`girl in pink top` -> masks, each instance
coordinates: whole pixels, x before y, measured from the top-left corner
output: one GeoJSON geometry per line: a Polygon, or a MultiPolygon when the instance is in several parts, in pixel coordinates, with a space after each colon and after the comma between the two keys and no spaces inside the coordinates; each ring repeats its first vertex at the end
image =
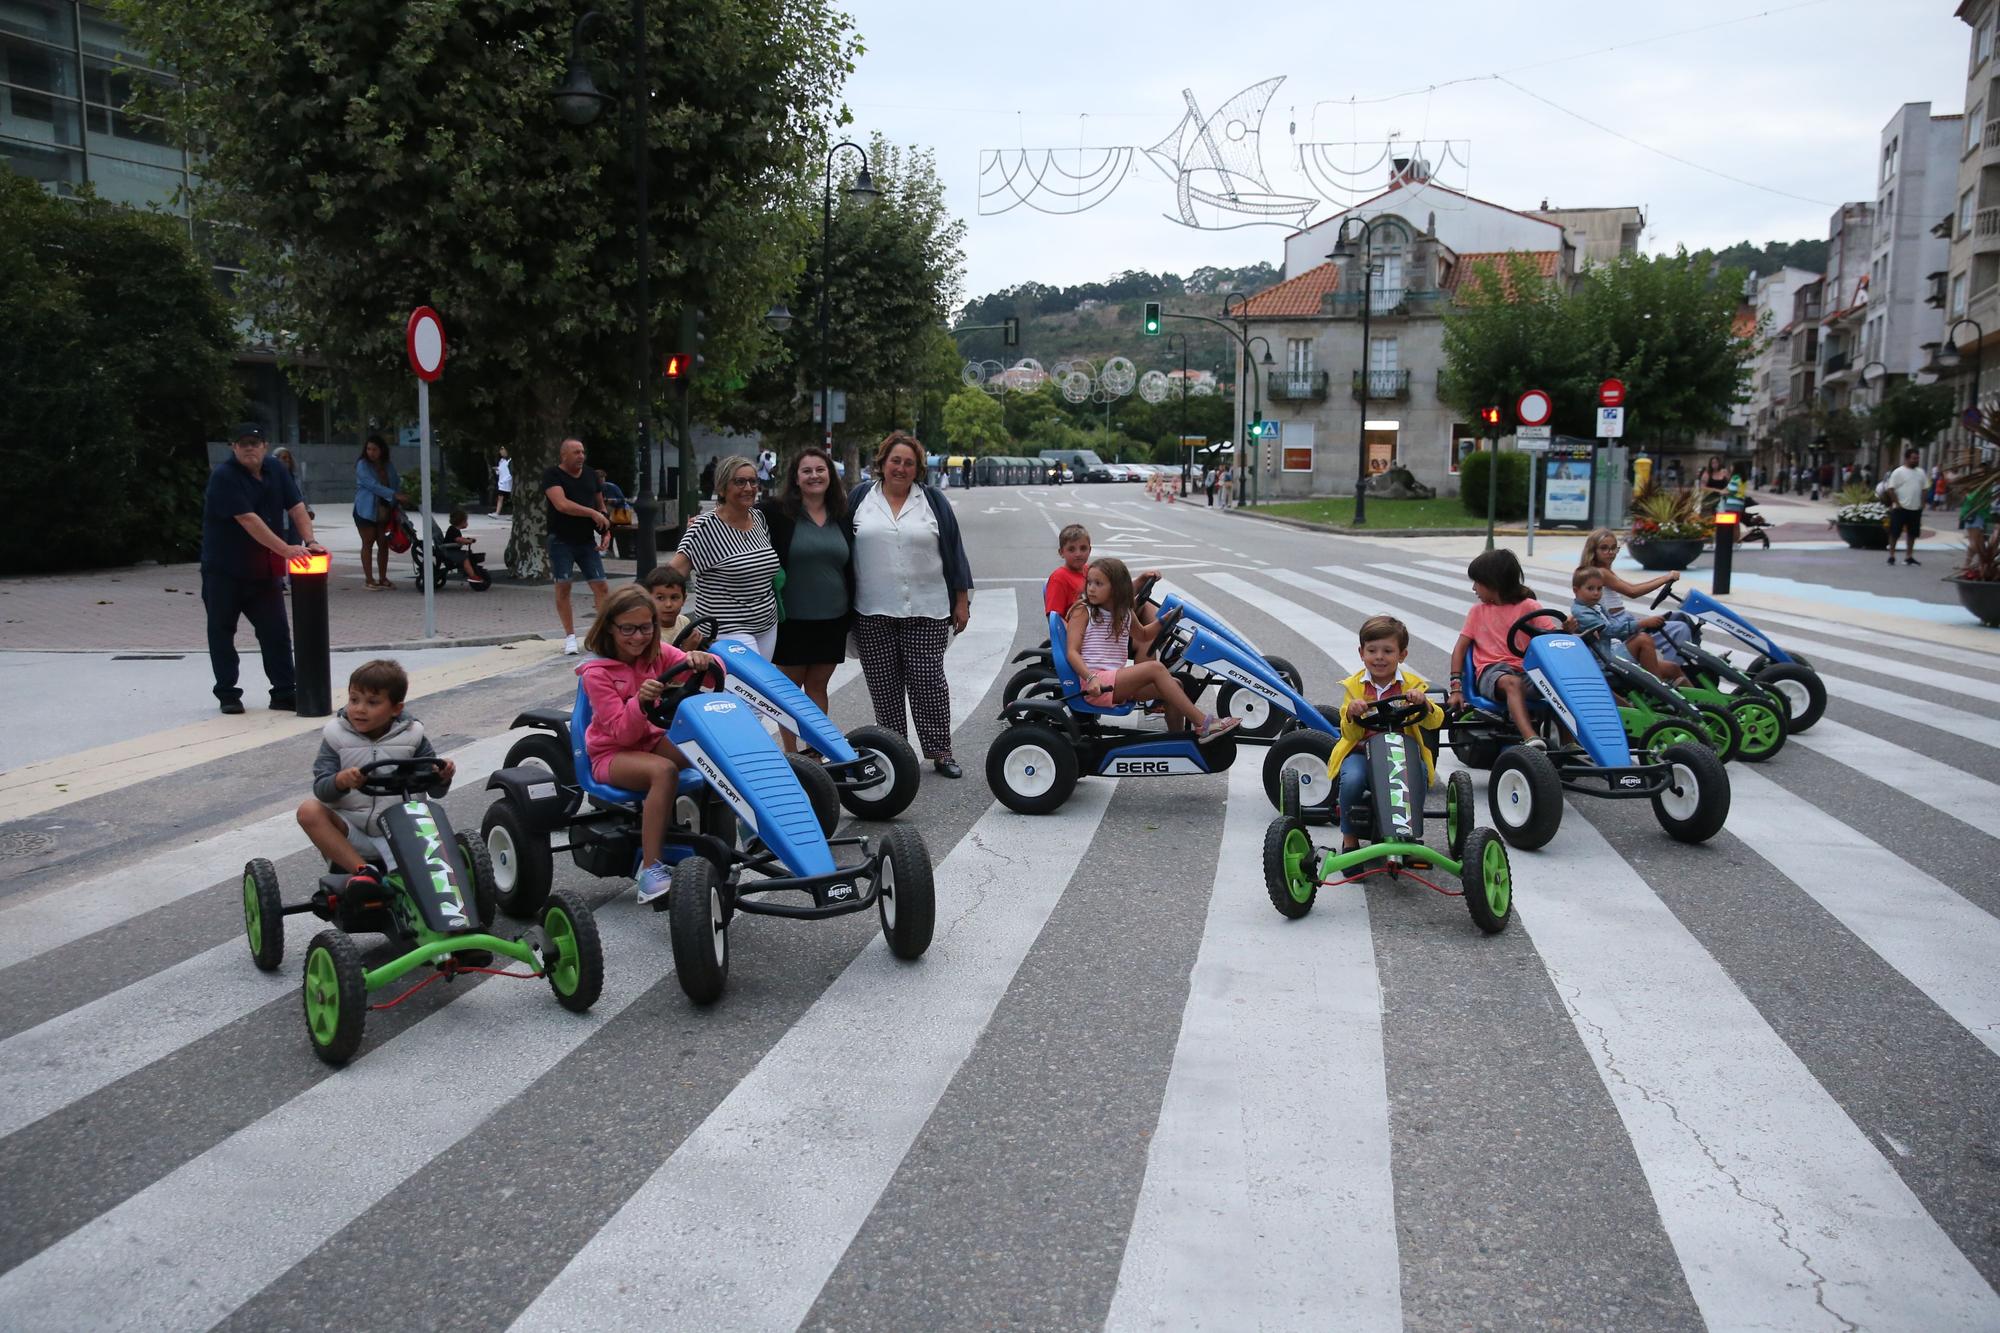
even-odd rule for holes
{"type": "Polygon", "coordinates": [[[1478,599],[1467,615],[1462,632],[1452,649],[1449,706],[1454,712],[1464,707],[1463,687],[1468,653],[1473,651],[1478,671],[1475,682],[1480,695],[1502,701],[1527,746],[1545,750],[1545,744],[1537,735],[1528,711],[1528,681],[1522,669],[1522,658],[1508,645],[1509,630],[1519,617],[1542,606],[1525,585],[1521,563],[1512,551],[1503,548],[1484,552],[1470,562],[1467,571],[1478,599]]]}
{"type": "Polygon", "coordinates": [[[1067,613],[1067,656],[1081,683],[1086,701],[1095,706],[1110,706],[1138,700],[1162,700],[1173,719],[1194,725],[1198,742],[1205,743],[1240,726],[1241,718],[1211,718],[1195,707],[1165,667],[1157,659],[1128,664],[1128,644],[1143,653],[1158,634],[1158,621],[1144,625],[1134,613],[1135,596],[1130,572],[1121,560],[1107,557],[1092,561],[1087,569],[1083,596],[1067,613]]]}
{"type": "Polygon", "coordinates": [[[608,597],[586,636],[585,647],[593,656],[576,669],[592,711],[584,742],[592,776],[599,782],[644,794],[641,816],[642,856],[637,899],[644,904],[667,892],[671,874],[661,860],[665,832],[677,792],[679,770],[688,766],[682,755],[643,711],[662,696],[665,688],[658,676],[683,662],[700,671],[720,664],[705,652],[685,653],[660,641],[657,613],[647,589],[629,584],[608,597]]]}

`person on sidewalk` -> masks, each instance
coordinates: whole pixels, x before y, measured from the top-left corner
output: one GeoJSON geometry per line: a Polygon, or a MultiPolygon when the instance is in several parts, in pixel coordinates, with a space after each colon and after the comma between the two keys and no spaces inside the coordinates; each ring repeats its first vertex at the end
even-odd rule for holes
{"type": "Polygon", "coordinates": [[[238,683],[240,660],[234,641],[238,621],[247,615],[255,631],[271,693],[272,709],[296,708],[294,662],[281,585],[290,559],[324,551],[314,536],[312,521],[295,482],[281,464],[266,463],[266,441],[260,433],[244,432],[231,444],[231,457],[214,467],[204,497],[201,575],[209,654],[215,679],[214,692],[225,715],[245,712],[238,683]],[[288,517],[301,541],[289,544],[280,533],[288,517]]]}
{"type": "Polygon", "coordinates": [[[557,612],[565,635],[564,654],[575,655],[578,651],[571,601],[572,572],[579,568],[593,591],[594,611],[601,611],[608,587],[596,538],[598,529],[608,532],[610,524],[596,471],[584,468],[585,446],[572,436],[561,443],[558,463],[544,470],[540,485],[548,506],[548,545],[557,612]]]}
{"type": "Polygon", "coordinates": [[[493,512],[488,516],[497,518],[506,516],[507,506],[513,489],[512,466],[508,446],[502,445],[496,467],[496,500],[493,512]]]}
{"type": "Polygon", "coordinates": [[[355,466],[356,493],[352,511],[354,522],[361,541],[361,563],[367,590],[388,590],[393,587],[387,572],[393,534],[400,524],[399,507],[408,505],[409,497],[400,491],[400,477],[391,462],[387,442],[379,435],[369,435],[355,466]],[[376,574],[370,574],[371,550],[375,561],[376,574]]]}
{"type": "Polygon", "coordinates": [[[1877,486],[1876,494],[1890,499],[1888,564],[1896,564],[1894,549],[1899,533],[1907,532],[1905,564],[1913,567],[1921,563],[1914,557],[1914,546],[1922,523],[1925,497],[1931,483],[1919,463],[1920,451],[1912,446],[1905,451],[1903,463],[1877,486]]]}

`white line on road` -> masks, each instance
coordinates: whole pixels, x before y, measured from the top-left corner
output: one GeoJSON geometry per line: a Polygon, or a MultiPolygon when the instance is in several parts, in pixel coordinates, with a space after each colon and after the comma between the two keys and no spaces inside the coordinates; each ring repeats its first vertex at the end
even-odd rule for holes
{"type": "Polygon", "coordinates": [[[1803,746],[1939,810],[1989,836],[2000,837],[2000,785],[1967,773],[1916,751],[1823,716],[1809,731],[1790,737],[1788,743],[1803,746]]]}
{"type": "MultiPolygon", "coordinates": [[[[950,725],[954,734],[982,700],[1002,666],[1007,665],[1018,624],[1018,590],[1008,586],[987,597],[977,597],[965,631],[954,637],[946,649],[945,670],[950,686],[950,725]]],[[[862,675],[858,658],[850,657],[837,667],[828,687],[829,697],[862,675]]],[[[913,726],[906,734],[915,737],[913,726]]]]}
{"type": "MultiPolygon", "coordinates": [[[[1303,574],[1281,571],[1272,573],[1270,577],[1368,616],[1386,612],[1379,598],[1363,596],[1303,574]]],[[[1447,652],[1455,645],[1459,631],[1451,626],[1406,612],[1399,612],[1398,616],[1415,638],[1447,652]]],[[[1404,590],[1391,580],[1380,579],[1333,567],[1321,568],[1354,582],[1395,592],[1404,590]]]]}
{"type": "Polygon", "coordinates": [[[1082,783],[1061,814],[1034,820],[994,805],[937,869],[941,921],[930,953],[917,965],[898,963],[877,937],[663,1165],[571,1260],[514,1325],[523,1329],[793,1328],[804,1318],[967,1057],[1055,908],[1099,826],[1114,784],[1082,783]],[[1032,871],[1019,854],[1033,845],[1032,871]]]}
{"type": "Polygon", "coordinates": [[[1282,1328],[1401,1329],[1400,1271],[1391,1170],[1391,1138],[1378,978],[1365,895],[1353,890],[1324,893],[1311,917],[1282,923],[1244,873],[1258,863],[1262,835],[1272,815],[1255,767],[1241,762],[1230,770],[1228,804],[1209,912],[1143,1184],[1106,1326],[1112,1330],[1282,1328]]]}

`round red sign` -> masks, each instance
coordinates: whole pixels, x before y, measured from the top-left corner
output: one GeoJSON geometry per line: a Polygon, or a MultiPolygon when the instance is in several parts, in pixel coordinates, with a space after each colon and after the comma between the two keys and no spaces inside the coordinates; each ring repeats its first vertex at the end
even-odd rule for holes
{"type": "Polygon", "coordinates": [[[1517,400],[1516,411],[1517,424],[1528,426],[1540,426],[1548,423],[1552,414],[1552,401],[1547,393],[1538,389],[1531,389],[1522,393],[1517,400]]]}
{"type": "Polygon", "coordinates": [[[1625,398],[1625,387],[1622,382],[1614,378],[1608,378],[1599,385],[1598,396],[1600,406],[1613,407],[1622,406],[1625,398]]]}
{"type": "Polygon", "coordinates": [[[413,312],[406,327],[406,348],[413,371],[421,380],[434,381],[440,377],[446,354],[446,342],[440,319],[434,310],[424,305],[413,312]]]}

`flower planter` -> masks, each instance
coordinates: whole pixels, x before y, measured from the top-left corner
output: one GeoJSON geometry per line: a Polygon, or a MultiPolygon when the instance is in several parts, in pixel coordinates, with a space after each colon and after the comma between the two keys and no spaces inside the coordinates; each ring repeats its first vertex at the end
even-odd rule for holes
{"type": "Polygon", "coordinates": [[[1962,606],[1984,625],[1991,627],[2000,627],[2000,581],[1982,581],[1955,577],[1946,581],[1953,583],[1962,606]]]}
{"type": "Polygon", "coordinates": [[[1654,571],[1685,570],[1703,554],[1704,542],[1698,538],[1683,539],[1633,538],[1627,542],[1627,550],[1644,568],[1654,571]]]}
{"type": "Polygon", "coordinates": [[[1886,550],[1889,544],[1888,529],[1882,523],[1870,522],[1836,522],[1835,527],[1842,540],[1852,549],[1869,550],[1886,550]]]}

